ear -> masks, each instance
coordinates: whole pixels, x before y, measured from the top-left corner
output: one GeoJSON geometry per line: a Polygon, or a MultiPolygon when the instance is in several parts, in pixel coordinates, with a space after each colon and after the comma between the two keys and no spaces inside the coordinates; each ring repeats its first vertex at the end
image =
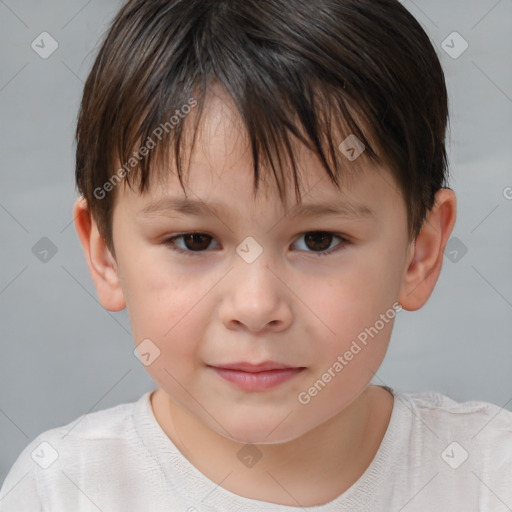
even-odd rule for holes
{"type": "Polygon", "coordinates": [[[74,205],[73,212],[75,227],[86,257],[88,267],[96,288],[99,300],[102,306],[109,311],[120,311],[126,307],[126,303],[121,286],[119,277],[117,264],[100,233],[87,205],[85,198],[81,197],[76,200],[74,205]]]}
{"type": "Polygon", "coordinates": [[[407,270],[404,276],[399,298],[399,302],[405,310],[414,311],[422,307],[431,295],[441,271],[445,248],[455,223],[456,217],[456,198],[452,189],[444,188],[437,192],[434,205],[425,218],[422,228],[415,241],[410,245],[407,270]]]}

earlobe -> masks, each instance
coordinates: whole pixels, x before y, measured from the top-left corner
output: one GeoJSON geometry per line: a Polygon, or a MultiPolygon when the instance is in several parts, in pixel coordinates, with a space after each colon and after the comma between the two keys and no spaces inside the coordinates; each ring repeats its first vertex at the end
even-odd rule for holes
{"type": "Polygon", "coordinates": [[[75,227],[82,246],[90,273],[95,285],[99,301],[104,308],[110,311],[120,311],[126,307],[126,303],[120,282],[117,264],[100,233],[87,205],[85,198],[81,197],[76,200],[73,211],[75,227]]]}
{"type": "Polygon", "coordinates": [[[428,213],[424,222],[422,228],[410,250],[406,272],[403,281],[399,301],[405,310],[414,311],[422,307],[431,295],[441,271],[444,255],[444,250],[454,226],[456,218],[456,198],[452,189],[444,188],[437,192],[434,206],[428,213]]]}

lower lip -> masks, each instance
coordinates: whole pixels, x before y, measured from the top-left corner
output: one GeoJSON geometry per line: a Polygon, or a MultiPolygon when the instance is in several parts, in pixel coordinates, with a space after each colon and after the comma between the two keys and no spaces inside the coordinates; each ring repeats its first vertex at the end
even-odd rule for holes
{"type": "Polygon", "coordinates": [[[256,372],[248,372],[237,370],[231,370],[213,367],[217,374],[226,380],[245,390],[252,391],[263,391],[277,386],[291,379],[306,368],[293,368],[256,372]]]}

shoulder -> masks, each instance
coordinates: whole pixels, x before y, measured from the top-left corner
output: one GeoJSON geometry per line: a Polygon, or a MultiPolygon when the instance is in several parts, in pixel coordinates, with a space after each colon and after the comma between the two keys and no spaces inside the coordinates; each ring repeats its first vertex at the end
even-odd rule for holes
{"type": "Polygon", "coordinates": [[[458,401],[438,392],[431,392],[411,393],[393,390],[394,398],[401,402],[403,406],[407,407],[413,416],[445,427],[460,426],[463,421],[466,429],[473,427],[479,429],[492,424],[491,430],[512,433],[512,411],[489,402],[476,400],[458,401]]]}
{"type": "Polygon", "coordinates": [[[90,413],[84,414],[67,424],[44,431],[35,438],[26,449],[32,448],[36,450],[34,455],[37,459],[38,453],[37,449],[43,444],[50,445],[47,452],[52,453],[52,449],[59,453],[53,456],[71,454],[82,447],[115,441],[121,441],[129,436],[132,429],[132,419],[137,402],[147,395],[144,395],[136,401],[123,403],[115,406],[90,413]]]}
{"type": "Polygon", "coordinates": [[[392,509],[406,508],[414,511],[432,510],[502,510],[504,503],[512,504],[512,411],[491,403],[477,400],[459,401],[438,392],[409,393],[389,388],[394,397],[393,411],[375,468],[380,482],[379,497],[392,503],[392,509]]]}
{"type": "Polygon", "coordinates": [[[78,468],[101,468],[104,460],[115,458],[118,462],[122,462],[123,452],[127,452],[136,439],[133,423],[133,416],[137,405],[147,398],[149,391],[135,401],[123,403],[109,408],[85,414],[66,424],[42,432],[26,445],[9,471],[0,491],[0,512],[4,510],[39,510],[40,503],[47,503],[48,482],[54,483],[63,479],[70,469],[82,471],[78,468]],[[13,508],[6,508],[10,502],[17,505],[13,508]]]}
{"type": "Polygon", "coordinates": [[[400,420],[408,425],[403,431],[413,443],[425,449],[434,446],[449,465],[454,456],[462,460],[471,455],[483,465],[497,467],[512,473],[512,411],[489,402],[476,400],[458,401],[438,392],[407,393],[393,390],[400,420]]]}

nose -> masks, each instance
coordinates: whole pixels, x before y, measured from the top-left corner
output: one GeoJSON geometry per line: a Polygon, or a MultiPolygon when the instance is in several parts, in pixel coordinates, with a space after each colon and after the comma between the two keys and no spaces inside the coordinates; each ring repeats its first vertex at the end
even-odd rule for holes
{"type": "Polygon", "coordinates": [[[270,268],[263,255],[250,264],[243,261],[238,261],[233,270],[229,275],[229,281],[224,283],[225,291],[220,309],[220,317],[226,328],[246,330],[252,333],[271,332],[279,332],[288,328],[292,321],[291,294],[280,277],[278,271],[270,268]]]}

